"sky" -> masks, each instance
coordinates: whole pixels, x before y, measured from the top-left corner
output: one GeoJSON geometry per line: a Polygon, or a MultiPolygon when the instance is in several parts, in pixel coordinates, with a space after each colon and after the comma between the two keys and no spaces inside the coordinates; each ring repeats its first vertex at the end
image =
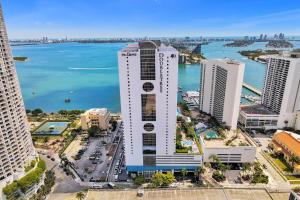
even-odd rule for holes
{"type": "Polygon", "coordinates": [[[4,16],[10,39],[23,39],[40,38],[44,36],[51,38],[92,38],[115,37],[179,37],[190,36],[194,37],[203,36],[233,36],[256,35],[263,33],[271,35],[282,32],[288,35],[300,35],[300,0],[287,0],[283,2],[282,0],[2,0],[2,5],[4,16]]]}

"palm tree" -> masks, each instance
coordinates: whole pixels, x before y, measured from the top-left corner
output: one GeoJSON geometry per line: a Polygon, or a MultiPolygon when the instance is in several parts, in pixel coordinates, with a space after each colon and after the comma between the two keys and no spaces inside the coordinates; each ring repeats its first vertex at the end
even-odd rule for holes
{"type": "Polygon", "coordinates": [[[294,168],[294,164],[300,162],[300,158],[297,156],[293,155],[289,160],[289,162],[291,162],[293,168],[294,168]]]}
{"type": "Polygon", "coordinates": [[[242,168],[242,170],[243,172],[250,171],[251,167],[250,163],[243,163],[242,168]]]}
{"type": "Polygon", "coordinates": [[[218,155],[213,154],[209,156],[209,159],[216,163],[220,163],[220,159],[216,156],[218,155]]]}
{"type": "Polygon", "coordinates": [[[181,171],[181,173],[183,177],[184,180],[187,174],[187,169],[183,168],[181,171]]]}
{"type": "Polygon", "coordinates": [[[224,172],[228,170],[230,168],[228,166],[222,163],[221,162],[218,166],[218,167],[220,170],[220,171],[224,172]]]}
{"type": "Polygon", "coordinates": [[[79,200],[83,200],[85,196],[86,195],[82,192],[79,192],[76,194],[76,198],[79,200]]]}
{"type": "Polygon", "coordinates": [[[205,172],[205,168],[202,166],[201,166],[197,167],[197,169],[195,171],[195,175],[198,179],[199,180],[200,179],[200,175],[204,174],[205,172]]]}

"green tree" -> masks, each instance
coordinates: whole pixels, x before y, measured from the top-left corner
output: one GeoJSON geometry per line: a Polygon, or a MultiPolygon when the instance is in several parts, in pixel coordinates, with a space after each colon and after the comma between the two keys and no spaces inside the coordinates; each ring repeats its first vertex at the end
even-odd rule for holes
{"type": "Polygon", "coordinates": [[[160,172],[158,172],[154,174],[151,179],[151,182],[154,187],[158,187],[162,185],[163,183],[163,178],[164,174],[160,172]]]}
{"type": "Polygon", "coordinates": [[[144,176],[136,176],[138,177],[134,178],[133,183],[134,181],[134,184],[139,186],[143,184],[144,182],[145,184],[145,180],[144,176]]]}
{"type": "Polygon", "coordinates": [[[297,156],[293,155],[289,160],[290,164],[291,163],[293,169],[295,164],[295,163],[299,163],[300,162],[300,158],[297,156]]]}
{"type": "Polygon", "coordinates": [[[205,168],[202,166],[198,166],[200,167],[197,167],[194,174],[197,179],[200,180],[200,176],[205,173],[205,168]]]}
{"type": "Polygon", "coordinates": [[[39,108],[35,109],[31,112],[33,116],[37,116],[43,113],[43,110],[39,108]]]}
{"type": "Polygon", "coordinates": [[[218,182],[221,182],[225,180],[226,178],[224,174],[222,172],[218,171],[214,171],[212,177],[213,178],[218,182]]]}
{"type": "Polygon", "coordinates": [[[250,171],[251,167],[251,164],[249,163],[243,163],[242,166],[242,170],[243,172],[250,171]]]}
{"type": "Polygon", "coordinates": [[[229,168],[228,166],[222,163],[219,163],[218,165],[218,169],[223,172],[227,171],[229,168]]]}
{"type": "Polygon", "coordinates": [[[187,169],[183,168],[181,171],[181,173],[183,177],[184,180],[188,172],[187,169]]]}
{"type": "Polygon", "coordinates": [[[209,159],[216,163],[220,163],[220,159],[216,156],[218,155],[213,154],[209,156],[209,159]]]}
{"type": "Polygon", "coordinates": [[[170,172],[167,172],[167,174],[164,174],[160,172],[158,172],[154,174],[151,179],[151,182],[154,187],[167,186],[168,186],[172,183],[173,183],[175,179],[174,175],[170,172]]]}
{"type": "Polygon", "coordinates": [[[171,172],[167,172],[167,174],[164,174],[163,179],[163,186],[168,186],[174,182],[175,181],[175,177],[174,176],[171,172]]]}
{"type": "Polygon", "coordinates": [[[92,126],[88,129],[88,133],[89,137],[95,137],[99,132],[100,134],[100,130],[98,126],[92,126]]]}
{"type": "Polygon", "coordinates": [[[85,196],[86,195],[82,192],[79,192],[76,194],[76,198],[79,200],[83,200],[85,196]]]}

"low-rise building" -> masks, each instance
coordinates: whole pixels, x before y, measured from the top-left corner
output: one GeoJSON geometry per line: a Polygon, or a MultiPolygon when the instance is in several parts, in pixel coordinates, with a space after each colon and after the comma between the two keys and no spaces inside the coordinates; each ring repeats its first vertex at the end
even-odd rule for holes
{"type": "Polygon", "coordinates": [[[218,136],[215,131],[214,136],[212,130],[208,130],[200,134],[200,139],[204,154],[203,159],[204,162],[213,162],[213,157],[215,156],[223,163],[253,163],[255,160],[256,152],[256,148],[248,139],[243,133],[234,131],[225,131],[224,135],[225,137],[218,136]]]}
{"type": "Polygon", "coordinates": [[[98,127],[102,130],[107,130],[109,127],[110,112],[105,108],[95,108],[88,110],[84,113],[81,116],[81,125],[83,130],[86,131],[91,127],[93,126],[97,126],[98,127]]]}
{"type": "Polygon", "coordinates": [[[279,115],[276,113],[271,111],[262,105],[250,105],[246,106],[241,106],[238,121],[239,125],[244,129],[248,130],[255,129],[277,129],[277,124],[279,115]]]}
{"type": "Polygon", "coordinates": [[[274,153],[279,154],[281,154],[285,160],[289,165],[293,167],[294,171],[292,172],[295,174],[300,174],[300,160],[299,162],[300,156],[300,135],[295,134],[295,133],[284,131],[277,131],[273,137],[273,138],[270,145],[272,148],[274,153]],[[298,158],[298,162],[292,159],[293,158],[298,158]]]}

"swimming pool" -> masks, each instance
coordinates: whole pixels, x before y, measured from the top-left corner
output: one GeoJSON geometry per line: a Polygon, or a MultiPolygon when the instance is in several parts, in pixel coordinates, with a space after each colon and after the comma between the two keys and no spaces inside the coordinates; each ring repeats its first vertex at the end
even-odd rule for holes
{"type": "Polygon", "coordinates": [[[219,138],[219,136],[217,132],[213,130],[209,130],[205,132],[205,137],[209,139],[214,139],[219,138]]]}
{"type": "Polygon", "coordinates": [[[33,132],[33,135],[59,135],[63,133],[68,126],[69,122],[46,122],[41,126],[37,129],[37,130],[33,132]]]}
{"type": "Polygon", "coordinates": [[[182,115],[180,110],[177,106],[176,115],[176,116],[181,115],[182,115]]]}
{"type": "Polygon", "coordinates": [[[181,142],[183,146],[192,146],[193,142],[194,141],[186,140],[181,142]]]}

